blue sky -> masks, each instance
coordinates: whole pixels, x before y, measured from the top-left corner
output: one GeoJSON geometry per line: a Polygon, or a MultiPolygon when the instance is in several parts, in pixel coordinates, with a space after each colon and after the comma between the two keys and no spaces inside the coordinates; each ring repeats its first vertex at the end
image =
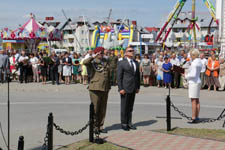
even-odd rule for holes
{"type": "MultiPolygon", "coordinates": [[[[62,13],[63,8],[67,16],[72,18],[76,18],[83,15],[87,18],[92,21],[96,19],[103,18],[107,17],[110,8],[112,8],[112,17],[116,19],[119,18],[128,18],[131,20],[137,20],[138,25],[145,26],[161,26],[161,23],[166,16],[171,12],[177,0],[109,0],[111,1],[105,0],[33,0],[0,0],[0,28],[7,27],[14,29],[20,24],[24,24],[28,18],[28,17],[31,12],[35,14],[38,19],[43,19],[47,16],[52,16],[56,19],[61,21],[65,21],[65,18],[62,13]]],[[[197,0],[197,12],[208,12],[208,11],[202,0],[197,0]]],[[[191,10],[191,0],[187,0],[184,9],[186,11],[191,10]]],[[[211,0],[215,7],[216,0],[211,0]]]]}

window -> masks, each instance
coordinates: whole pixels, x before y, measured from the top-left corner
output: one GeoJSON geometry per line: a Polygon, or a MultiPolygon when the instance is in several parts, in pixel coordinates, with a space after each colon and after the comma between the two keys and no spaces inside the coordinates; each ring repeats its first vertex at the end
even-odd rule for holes
{"type": "Polygon", "coordinates": [[[177,28],[173,28],[173,32],[178,33],[179,31],[179,29],[177,28]]]}
{"type": "Polygon", "coordinates": [[[74,47],[69,47],[69,51],[74,51],[74,47]]]}
{"type": "Polygon", "coordinates": [[[178,42],[181,42],[181,38],[176,38],[177,43],[178,42]]]}
{"type": "Polygon", "coordinates": [[[69,30],[68,33],[71,34],[73,33],[72,30],[69,30]]]}
{"type": "Polygon", "coordinates": [[[74,41],[73,37],[72,39],[71,37],[69,40],[69,43],[73,43],[74,41]]]}

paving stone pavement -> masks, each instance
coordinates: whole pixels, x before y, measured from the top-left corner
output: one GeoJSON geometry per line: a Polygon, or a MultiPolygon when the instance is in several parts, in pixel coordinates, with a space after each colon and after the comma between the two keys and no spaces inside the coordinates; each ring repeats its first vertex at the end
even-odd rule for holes
{"type": "Polygon", "coordinates": [[[135,130],[137,131],[132,131],[126,132],[126,131],[114,133],[105,137],[105,139],[109,142],[125,147],[136,150],[225,150],[225,142],[223,142],[211,140],[181,136],[173,135],[162,133],[143,130],[135,130]]]}

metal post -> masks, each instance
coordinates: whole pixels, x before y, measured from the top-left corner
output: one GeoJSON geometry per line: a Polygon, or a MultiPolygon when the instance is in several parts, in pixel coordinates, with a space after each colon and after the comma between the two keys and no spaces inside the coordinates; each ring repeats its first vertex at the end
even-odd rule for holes
{"type": "MultiPolygon", "coordinates": [[[[10,80],[10,75],[11,74],[7,73],[7,77],[8,87],[8,150],[10,150],[10,82],[9,84],[10,80]]],[[[9,69],[5,70],[8,71],[8,70],[9,69]]]]}
{"type": "Polygon", "coordinates": [[[24,137],[22,136],[19,137],[18,146],[18,150],[24,150],[24,137]]]}
{"type": "Polygon", "coordinates": [[[48,120],[48,150],[53,150],[53,114],[51,113],[49,113],[48,120]]]}
{"type": "Polygon", "coordinates": [[[90,123],[89,128],[89,142],[92,142],[93,144],[94,140],[94,106],[92,102],[90,105],[90,110],[89,119],[90,123]]]}
{"type": "Polygon", "coordinates": [[[194,48],[198,47],[197,46],[196,30],[196,20],[195,16],[196,12],[196,0],[192,0],[192,20],[193,26],[194,40],[194,48]]]}
{"type": "Polygon", "coordinates": [[[171,129],[171,111],[170,106],[171,104],[170,99],[170,95],[167,95],[166,102],[167,116],[167,131],[170,131],[171,129]]]}

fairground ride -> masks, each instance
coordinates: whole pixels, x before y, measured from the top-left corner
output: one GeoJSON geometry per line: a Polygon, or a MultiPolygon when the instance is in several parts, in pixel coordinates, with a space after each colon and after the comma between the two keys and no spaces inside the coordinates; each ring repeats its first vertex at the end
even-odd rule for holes
{"type": "MultiPolygon", "coordinates": [[[[165,23],[162,27],[156,38],[155,42],[160,43],[162,44],[163,48],[165,47],[165,43],[172,29],[176,22],[184,6],[187,1],[188,0],[178,0],[173,10],[172,11],[169,15],[166,22],[165,23]]],[[[193,44],[194,42],[194,47],[198,46],[197,45],[196,32],[196,27],[198,30],[198,26],[196,24],[197,19],[195,15],[196,13],[196,0],[192,0],[192,17],[191,22],[189,26],[193,31],[194,38],[193,44]]],[[[212,17],[212,20],[216,22],[218,26],[219,23],[217,19],[216,18],[216,14],[215,9],[213,5],[210,0],[203,0],[204,3],[208,9],[212,17]]]]}

